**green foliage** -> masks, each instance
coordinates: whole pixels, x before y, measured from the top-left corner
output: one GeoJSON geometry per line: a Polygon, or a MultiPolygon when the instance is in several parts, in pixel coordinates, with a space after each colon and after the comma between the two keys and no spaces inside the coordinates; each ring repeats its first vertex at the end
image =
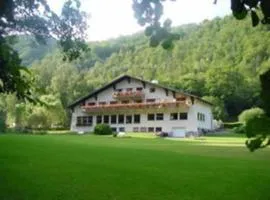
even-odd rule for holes
{"type": "Polygon", "coordinates": [[[252,119],[260,117],[264,115],[265,114],[264,111],[260,108],[250,108],[252,109],[245,110],[238,116],[238,120],[242,123],[248,123],[248,121],[252,120],[252,119]]]}
{"type": "Polygon", "coordinates": [[[226,119],[227,117],[226,109],[225,108],[224,101],[223,101],[217,97],[211,96],[205,96],[201,99],[203,99],[213,104],[212,112],[214,117],[214,119],[219,120],[221,119],[222,120],[226,119]]]}
{"type": "Polygon", "coordinates": [[[241,127],[243,124],[239,122],[233,122],[231,123],[224,123],[224,128],[231,129],[241,127]]]}
{"type": "MultiPolygon", "coordinates": [[[[156,47],[160,44],[165,49],[172,49],[174,41],[181,39],[181,34],[171,32],[171,26],[172,22],[169,18],[165,20],[162,25],[161,20],[163,13],[163,3],[167,0],[152,0],[154,1],[146,0],[133,0],[133,8],[135,16],[138,22],[142,26],[146,26],[145,33],[146,36],[150,37],[150,47],[156,47]]],[[[269,1],[263,0],[231,0],[231,5],[232,13],[235,18],[239,20],[244,20],[249,12],[251,16],[252,26],[254,27],[258,25],[260,21],[260,19],[257,13],[258,10],[261,9],[263,15],[262,24],[270,24],[270,5],[269,1]]]]}
{"type": "Polygon", "coordinates": [[[263,106],[267,116],[270,117],[270,86],[269,88],[270,84],[270,69],[269,69],[260,76],[261,86],[262,90],[261,93],[261,97],[263,101],[263,106]]]}
{"type": "Polygon", "coordinates": [[[270,125],[269,127],[270,123],[269,118],[268,118],[265,116],[258,116],[249,120],[246,125],[247,129],[247,136],[248,138],[255,137],[257,135],[269,135],[270,133],[270,125]]]}
{"type": "Polygon", "coordinates": [[[57,48],[57,42],[55,39],[51,38],[46,39],[46,44],[41,44],[37,42],[33,36],[28,36],[20,35],[22,36],[17,36],[14,43],[12,44],[13,48],[17,50],[19,54],[19,56],[22,61],[22,65],[26,66],[27,67],[29,66],[35,61],[43,59],[46,55],[47,54],[54,52],[57,48]]]}
{"type": "Polygon", "coordinates": [[[94,134],[99,135],[112,135],[113,132],[112,131],[111,127],[107,124],[97,124],[94,129],[94,134]]]}
{"type": "Polygon", "coordinates": [[[133,2],[133,6],[132,6],[135,13],[135,17],[140,25],[142,26],[146,26],[145,33],[146,36],[150,37],[150,44],[149,42],[150,47],[156,47],[160,44],[164,49],[169,50],[167,49],[172,49],[173,45],[173,42],[180,39],[180,35],[175,33],[170,32],[172,22],[170,19],[166,19],[163,23],[163,25],[161,25],[160,20],[163,14],[163,6],[162,1],[156,0],[158,1],[140,0],[134,0],[133,2]]]}
{"type": "Polygon", "coordinates": [[[79,0],[69,0],[65,2],[60,16],[59,16],[51,10],[46,1],[35,0],[31,1],[25,0],[9,0],[1,3],[0,10],[0,17],[1,21],[0,26],[0,61],[1,65],[0,72],[0,93],[16,93],[18,98],[37,103],[39,100],[34,97],[35,89],[33,86],[33,79],[29,71],[21,65],[21,60],[14,48],[14,39],[11,35],[32,34],[35,41],[41,44],[45,44],[51,36],[59,40],[60,47],[64,54],[64,59],[73,60],[79,57],[83,51],[87,51],[88,48],[84,41],[86,37],[85,33],[87,28],[86,19],[86,14],[80,11],[80,4],[79,0]]]}
{"type": "Polygon", "coordinates": [[[0,61],[1,65],[0,70],[0,94],[3,93],[12,93],[16,92],[17,97],[19,98],[23,98],[30,101],[33,101],[31,86],[33,81],[31,79],[31,75],[28,69],[25,68],[20,65],[21,61],[19,57],[17,52],[12,49],[9,44],[5,39],[1,38],[1,34],[0,36],[0,61]]]}
{"type": "Polygon", "coordinates": [[[251,151],[255,151],[256,149],[268,147],[266,146],[270,145],[270,118],[264,115],[265,116],[258,116],[247,121],[246,126],[246,134],[249,139],[246,141],[246,145],[249,149],[251,151]]]}
{"type": "Polygon", "coordinates": [[[239,126],[233,128],[233,132],[238,134],[242,134],[246,133],[246,128],[245,124],[243,124],[239,126]]]}
{"type": "Polygon", "coordinates": [[[250,11],[252,23],[253,26],[257,26],[258,25],[260,20],[255,10],[258,10],[260,7],[264,16],[262,20],[262,23],[265,24],[270,24],[270,5],[269,1],[263,0],[231,0],[231,7],[233,14],[236,19],[241,20],[245,18],[250,11]]]}
{"type": "Polygon", "coordinates": [[[22,129],[27,126],[27,118],[29,114],[29,109],[27,109],[30,105],[29,106],[23,103],[17,103],[19,104],[15,104],[15,121],[14,121],[16,129],[22,129]]]}
{"type": "Polygon", "coordinates": [[[35,108],[27,118],[27,127],[34,129],[49,128],[49,124],[48,119],[44,110],[40,108],[36,109],[35,108]]]}
{"type": "Polygon", "coordinates": [[[4,133],[6,130],[6,114],[4,112],[0,111],[0,133],[4,133]]]}

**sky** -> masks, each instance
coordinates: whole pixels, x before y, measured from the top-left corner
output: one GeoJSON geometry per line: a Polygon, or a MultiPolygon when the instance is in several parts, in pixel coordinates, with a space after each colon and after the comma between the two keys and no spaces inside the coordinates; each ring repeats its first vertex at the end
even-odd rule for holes
{"type": "MultiPolygon", "coordinates": [[[[82,10],[89,14],[89,21],[88,36],[87,40],[92,41],[98,41],[113,38],[120,36],[133,34],[144,29],[144,28],[137,24],[132,7],[132,0],[81,0],[82,10]]],[[[218,0],[217,4],[213,4],[214,0],[178,0],[174,2],[168,0],[164,5],[164,11],[163,20],[169,18],[172,20],[174,26],[190,23],[198,23],[206,19],[211,19],[218,16],[222,17],[231,13],[230,8],[230,0],[218,0]]],[[[57,12],[60,12],[64,0],[47,0],[52,9],[57,12]]]]}

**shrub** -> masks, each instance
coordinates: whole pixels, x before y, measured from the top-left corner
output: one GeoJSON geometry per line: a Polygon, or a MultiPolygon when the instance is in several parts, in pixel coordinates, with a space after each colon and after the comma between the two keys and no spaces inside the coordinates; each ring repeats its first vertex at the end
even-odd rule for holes
{"type": "Polygon", "coordinates": [[[31,132],[33,133],[31,134],[38,135],[45,135],[48,133],[46,131],[42,130],[36,130],[31,132]]]}
{"type": "Polygon", "coordinates": [[[0,120],[0,133],[4,133],[6,129],[5,121],[1,119],[0,120]]]}
{"type": "Polygon", "coordinates": [[[264,115],[264,111],[260,108],[252,108],[244,111],[238,116],[239,122],[243,123],[247,123],[248,121],[258,117],[262,117],[264,115]]]}
{"type": "Polygon", "coordinates": [[[225,123],[223,124],[224,128],[232,129],[235,128],[242,126],[242,123],[238,122],[233,122],[235,123],[225,123]]]}
{"type": "Polygon", "coordinates": [[[270,118],[264,115],[265,116],[256,117],[248,121],[246,125],[247,135],[248,138],[254,137],[258,135],[270,135],[270,118]]]}
{"type": "Polygon", "coordinates": [[[97,135],[111,135],[113,132],[111,128],[108,124],[99,124],[97,125],[96,125],[94,129],[94,133],[97,135]]]}
{"type": "Polygon", "coordinates": [[[241,126],[235,127],[234,126],[233,131],[235,133],[237,133],[240,134],[238,133],[242,134],[246,133],[246,127],[243,123],[241,126]]]}
{"type": "Polygon", "coordinates": [[[5,121],[6,117],[5,113],[4,113],[0,111],[0,133],[4,133],[6,130],[6,126],[5,121]]]}
{"type": "Polygon", "coordinates": [[[253,151],[257,149],[266,147],[270,145],[270,118],[268,118],[265,114],[264,116],[258,117],[256,117],[248,121],[246,125],[246,134],[249,139],[246,142],[246,146],[250,149],[248,150],[253,151]]]}

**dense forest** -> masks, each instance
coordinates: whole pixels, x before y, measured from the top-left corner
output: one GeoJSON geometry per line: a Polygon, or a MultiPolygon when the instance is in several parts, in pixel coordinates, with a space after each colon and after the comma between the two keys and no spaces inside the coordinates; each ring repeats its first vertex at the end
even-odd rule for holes
{"type": "Polygon", "coordinates": [[[69,120],[69,112],[66,106],[76,99],[107,83],[121,74],[130,74],[148,80],[158,80],[162,84],[183,90],[190,93],[201,96],[205,99],[215,104],[214,114],[217,119],[228,120],[234,120],[242,110],[261,105],[259,75],[270,67],[270,33],[267,26],[259,26],[255,28],[250,26],[250,19],[239,22],[230,16],[221,19],[217,18],[210,21],[206,20],[199,24],[189,24],[173,28],[173,32],[180,34],[180,40],[174,43],[174,48],[170,50],[165,50],[161,47],[153,48],[149,47],[149,39],[141,33],[101,42],[93,42],[89,44],[91,51],[83,54],[81,58],[70,63],[63,61],[63,57],[58,49],[55,41],[49,39],[46,45],[39,45],[33,42],[29,36],[20,36],[15,46],[19,53],[25,66],[29,68],[35,79],[35,93],[46,105],[34,105],[20,101],[12,94],[0,96],[0,108],[6,115],[8,125],[15,124],[19,127],[46,128],[51,127],[68,126],[69,120]]]}

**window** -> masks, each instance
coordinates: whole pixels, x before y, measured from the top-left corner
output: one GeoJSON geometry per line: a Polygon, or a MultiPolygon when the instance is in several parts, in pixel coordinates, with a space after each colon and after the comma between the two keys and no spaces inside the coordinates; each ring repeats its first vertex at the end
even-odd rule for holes
{"type": "Polygon", "coordinates": [[[154,121],[155,119],[155,114],[148,114],[148,121],[154,121]]]}
{"type": "Polygon", "coordinates": [[[147,132],[147,128],[145,127],[141,127],[140,130],[140,132],[147,132]]]}
{"type": "Polygon", "coordinates": [[[121,89],[116,89],[117,92],[121,92],[123,90],[121,89]]]}
{"type": "Polygon", "coordinates": [[[120,127],[119,130],[119,132],[125,132],[125,128],[124,127],[120,127]]]}
{"type": "Polygon", "coordinates": [[[156,120],[163,120],[164,118],[164,117],[163,113],[157,113],[156,116],[156,120]]]}
{"type": "Polygon", "coordinates": [[[155,133],[156,132],[162,132],[162,127],[156,127],[155,133]]]}
{"type": "Polygon", "coordinates": [[[136,124],[140,123],[140,115],[139,114],[135,114],[134,117],[134,123],[136,124]]]}
{"type": "Polygon", "coordinates": [[[101,124],[102,122],[102,116],[100,115],[99,114],[96,118],[96,122],[97,124],[101,124]]]}
{"type": "Polygon", "coordinates": [[[130,102],[127,100],[120,102],[123,104],[128,104],[130,102]]]}
{"type": "Polygon", "coordinates": [[[110,104],[117,104],[117,101],[110,101],[110,104]]]}
{"type": "Polygon", "coordinates": [[[82,124],[82,117],[78,116],[77,119],[77,123],[76,124],[77,126],[81,126],[82,124]]]}
{"type": "Polygon", "coordinates": [[[188,113],[180,113],[180,115],[179,119],[182,120],[187,120],[188,118],[188,113]]]}
{"type": "Polygon", "coordinates": [[[124,122],[124,115],[118,115],[118,124],[123,124],[124,122]]]}
{"type": "Polygon", "coordinates": [[[91,126],[92,126],[93,121],[93,117],[91,116],[87,116],[87,124],[91,126]]]}
{"type": "Polygon", "coordinates": [[[117,120],[117,116],[115,115],[111,115],[111,124],[116,124],[117,120]]]}
{"type": "Polygon", "coordinates": [[[170,120],[178,120],[178,113],[171,113],[170,116],[170,120]]]}
{"type": "Polygon", "coordinates": [[[133,132],[139,132],[139,127],[133,127],[133,132]]]}
{"type": "Polygon", "coordinates": [[[127,115],[126,118],[126,124],[131,124],[132,122],[132,115],[127,115]]]}
{"type": "Polygon", "coordinates": [[[90,102],[86,105],[91,106],[95,106],[97,104],[94,102],[90,102]]]}
{"type": "Polygon", "coordinates": [[[103,118],[103,123],[104,123],[108,124],[109,122],[109,115],[104,115],[103,118]]]}
{"type": "Polygon", "coordinates": [[[199,113],[197,113],[197,120],[200,121],[205,121],[205,114],[199,113]]]}
{"type": "Polygon", "coordinates": [[[77,124],[75,125],[80,126],[92,126],[93,118],[92,116],[81,116],[77,117],[77,124]]]}
{"type": "Polygon", "coordinates": [[[87,125],[88,120],[87,117],[82,117],[82,125],[87,125]]]}
{"type": "Polygon", "coordinates": [[[154,127],[148,127],[148,132],[154,132],[155,128],[154,130],[154,127]]]}
{"type": "Polygon", "coordinates": [[[117,132],[117,128],[114,127],[110,128],[112,129],[112,132],[117,132]]]}
{"type": "Polygon", "coordinates": [[[206,115],[202,114],[202,121],[205,121],[205,116],[206,115]]]}
{"type": "Polygon", "coordinates": [[[85,106],[85,102],[81,102],[80,105],[81,106],[85,106]]]}
{"type": "Polygon", "coordinates": [[[155,102],[155,99],[146,99],[147,104],[148,103],[155,102]]]}
{"type": "Polygon", "coordinates": [[[144,89],[142,87],[138,87],[137,89],[136,87],[136,91],[142,91],[144,89]]]}
{"type": "Polygon", "coordinates": [[[155,88],[151,88],[149,89],[150,93],[154,93],[155,92],[155,88]]]}
{"type": "Polygon", "coordinates": [[[99,105],[106,105],[106,102],[99,102],[99,105]]]}
{"type": "Polygon", "coordinates": [[[127,88],[126,91],[130,92],[134,89],[131,88],[127,88]]]}

